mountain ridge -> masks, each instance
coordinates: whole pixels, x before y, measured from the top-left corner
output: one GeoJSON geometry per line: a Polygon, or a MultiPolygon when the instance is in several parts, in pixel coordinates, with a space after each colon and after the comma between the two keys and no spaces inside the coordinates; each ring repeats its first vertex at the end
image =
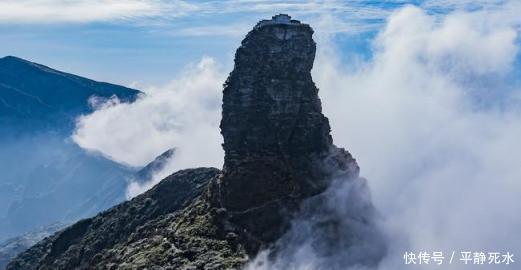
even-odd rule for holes
{"type": "Polygon", "coordinates": [[[56,70],[44,65],[13,56],[0,57],[0,122],[12,129],[17,126],[23,132],[36,128],[56,129],[59,127],[67,130],[73,127],[75,117],[81,114],[89,113],[93,110],[86,101],[93,96],[107,99],[115,96],[123,102],[132,102],[142,95],[141,91],[113,84],[93,80],[69,73],[56,70]],[[61,127],[66,123],[66,129],[61,127]]]}

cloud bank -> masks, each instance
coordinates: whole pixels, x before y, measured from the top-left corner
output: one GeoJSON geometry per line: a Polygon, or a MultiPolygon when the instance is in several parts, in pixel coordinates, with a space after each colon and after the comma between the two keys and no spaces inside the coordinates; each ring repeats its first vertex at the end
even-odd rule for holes
{"type": "MultiPolygon", "coordinates": [[[[404,269],[402,256],[405,251],[441,251],[448,253],[455,251],[511,252],[521,255],[521,215],[521,169],[519,165],[521,128],[521,87],[514,74],[519,71],[519,18],[513,10],[519,10],[519,4],[508,2],[503,5],[482,9],[452,12],[446,15],[432,14],[421,8],[408,6],[392,13],[373,42],[372,54],[369,60],[356,63],[342,63],[339,49],[327,35],[321,36],[320,27],[332,27],[338,18],[331,16],[317,29],[319,51],[313,72],[314,79],[319,87],[325,113],[330,119],[336,144],[347,148],[356,157],[371,188],[373,201],[383,217],[382,226],[389,244],[389,252],[378,269],[404,269]]],[[[82,147],[99,151],[118,161],[134,165],[142,165],[173,145],[182,151],[172,161],[176,168],[210,165],[220,167],[222,162],[221,138],[218,131],[221,85],[225,77],[212,60],[206,58],[162,90],[152,88],[147,96],[134,104],[107,104],[93,114],[80,119],[75,139],[82,147]]],[[[332,195],[345,200],[349,193],[340,188],[332,195]]],[[[304,260],[294,269],[306,269],[316,261],[304,260]]],[[[463,264],[444,265],[442,269],[467,269],[463,264]]],[[[303,249],[305,258],[317,258],[316,254],[303,249]]]]}
{"type": "MultiPolygon", "coordinates": [[[[339,19],[333,27],[321,30],[342,33],[358,33],[377,30],[392,11],[404,6],[409,1],[399,0],[388,0],[383,2],[368,0],[347,1],[339,0],[280,1],[270,0],[229,0],[215,1],[181,0],[79,0],[72,1],[61,0],[5,0],[0,2],[0,24],[62,24],[67,23],[80,24],[101,22],[145,24],[154,28],[154,32],[159,31],[175,36],[240,36],[255,22],[257,18],[271,16],[276,13],[287,13],[306,21],[312,21],[324,14],[336,14],[339,19]]],[[[468,0],[424,0],[417,4],[442,14],[457,9],[481,8],[501,5],[504,0],[486,0],[482,1],[468,0]]]]}
{"type": "MultiPolygon", "coordinates": [[[[519,51],[517,22],[508,16],[510,5],[503,8],[470,12],[457,11],[441,18],[430,15],[420,8],[406,7],[391,15],[385,27],[375,39],[372,59],[346,71],[346,65],[335,60],[335,52],[330,50],[320,54],[314,76],[320,88],[326,114],[331,118],[333,135],[337,144],[346,146],[358,160],[364,176],[368,178],[375,204],[385,218],[384,226],[388,235],[389,253],[379,269],[407,269],[402,258],[404,251],[442,251],[449,255],[452,251],[492,252],[496,251],[520,253],[519,233],[521,204],[521,167],[516,165],[521,159],[520,153],[508,149],[519,149],[521,144],[517,139],[521,134],[521,110],[519,81],[511,78],[519,51]]],[[[467,269],[464,264],[444,265],[443,269],[467,269]]]]}
{"type": "Polygon", "coordinates": [[[73,1],[59,0],[5,0],[0,2],[0,22],[23,23],[61,23],[66,22],[83,23],[118,20],[126,20],[136,18],[140,18],[164,16],[178,16],[188,12],[192,12],[197,9],[195,6],[181,0],[169,1],[147,0],[124,0],[120,1],[106,0],[77,0],[73,1]]]}
{"type": "Polygon", "coordinates": [[[166,165],[163,172],[157,172],[150,183],[143,186],[135,184],[131,185],[129,196],[132,197],[147,189],[172,172],[184,168],[206,166],[220,167],[222,165],[223,153],[221,146],[222,139],[218,126],[220,120],[222,83],[225,79],[225,75],[213,59],[206,57],[199,62],[186,67],[185,71],[170,83],[162,87],[149,87],[145,95],[132,104],[122,103],[114,99],[98,105],[98,110],[91,114],[80,117],[77,121],[77,126],[73,136],[74,141],[84,149],[99,152],[111,159],[120,163],[136,167],[143,166],[168,149],[175,147],[175,159],[166,165]]]}
{"type": "MultiPolygon", "coordinates": [[[[336,144],[347,147],[358,160],[363,175],[369,179],[374,202],[382,217],[378,222],[387,244],[378,242],[378,230],[348,227],[335,233],[337,243],[351,242],[351,246],[341,248],[330,254],[324,254],[328,237],[313,231],[313,224],[322,220],[325,213],[338,215],[333,219],[345,224],[364,211],[356,206],[367,201],[356,185],[333,186],[326,194],[331,203],[321,207],[319,213],[302,220],[297,219],[289,233],[277,243],[279,251],[276,257],[268,257],[268,252],[262,253],[248,266],[248,270],[281,269],[377,269],[388,270],[421,269],[474,269],[460,261],[460,252],[501,252],[520,253],[521,197],[521,169],[518,165],[521,154],[510,149],[520,149],[521,123],[520,81],[511,78],[518,66],[519,42],[518,21],[509,15],[512,5],[507,4],[501,8],[476,11],[457,11],[444,16],[430,15],[423,9],[410,6],[393,13],[374,41],[372,59],[359,63],[342,63],[338,50],[326,34],[317,42],[323,46],[319,52],[313,75],[320,89],[325,113],[330,119],[336,144]],[[443,265],[404,265],[403,254],[407,252],[444,252],[446,259],[443,265]],[[387,254],[377,267],[363,261],[363,256],[370,260],[381,246],[387,246],[387,254]],[[454,250],[455,262],[449,265],[448,261],[454,250]],[[342,210],[342,206],[351,207],[351,211],[342,210]]],[[[324,24],[334,24],[335,18],[327,15],[324,24]]],[[[515,264],[498,268],[515,269],[515,264]]],[[[309,201],[317,208],[314,198],[309,201]]]]}

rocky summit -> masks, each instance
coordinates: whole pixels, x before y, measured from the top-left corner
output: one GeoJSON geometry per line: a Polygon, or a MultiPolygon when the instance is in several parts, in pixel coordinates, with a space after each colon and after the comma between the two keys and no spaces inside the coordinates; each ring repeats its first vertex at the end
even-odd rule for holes
{"type": "Polygon", "coordinates": [[[284,15],[278,15],[269,20],[260,21],[248,34],[235,54],[235,66],[224,86],[221,129],[224,140],[225,160],[223,169],[203,168],[184,170],[174,173],[147,192],[91,218],[83,220],[40,242],[19,256],[8,265],[7,269],[235,269],[242,267],[260,251],[271,246],[291,229],[291,221],[301,209],[307,199],[324,193],[334,179],[348,181],[358,178],[358,165],[348,152],[333,145],[328,120],[322,113],[318,90],[312,80],[311,74],[316,48],[311,27],[284,15]]]}
{"type": "MultiPolygon", "coordinates": [[[[311,75],[316,49],[316,45],[312,38],[313,30],[309,25],[292,20],[287,15],[277,15],[270,21],[262,21],[246,36],[235,56],[235,67],[224,85],[221,130],[224,140],[225,160],[222,175],[217,182],[215,189],[211,189],[214,204],[225,209],[233,223],[239,226],[261,245],[277,239],[287,228],[288,215],[298,209],[302,200],[322,192],[327,188],[336,174],[344,174],[346,179],[358,176],[358,166],[348,152],[333,145],[328,120],[322,113],[318,90],[313,81],[311,75]]],[[[255,252],[258,246],[247,246],[249,251],[255,252]]]]}

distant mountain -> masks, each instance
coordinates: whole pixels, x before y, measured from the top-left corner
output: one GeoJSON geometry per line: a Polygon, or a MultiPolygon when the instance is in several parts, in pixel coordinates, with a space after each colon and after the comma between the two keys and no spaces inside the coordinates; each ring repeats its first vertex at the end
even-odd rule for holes
{"type": "Polygon", "coordinates": [[[128,180],[134,175],[136,168],[128,168],[98,155],[86,152],[71,141],[69,137],[74,128],[74,121],[78,116],[94,111],[88,101],[93,97],[104,99],[115,97],[124,102],[131,102],[137,99],[141,92],[130,88],[92,80],[56,70],[49,67],[12,56],[8,56],[0,59],[0,240],[33,231],[43,226],[57,222],[73,222],[81,218],[93,215],[124,200],[128,180]]]}
{"type": "MultiPolygon", "coordinates": [[[[44,175],[55,174],[58,179],[51,177],[29,177],[30,183],[26,183],[25,195],[32,194],[29,198],[13,202],[7,210],[6,217],[0,219],[0,230],[7,234],[11,233],[12,229],[29,232],[7,239],[0,243],[0,270],[3,270],[9,261],[19,254],[46,237],[65,227],[65,222],[70,223],[82,217],[91,216],[103,210],[124,200],[127,183],[125,179],[142,183],[149,181],[155,173],[163,169],[169,159],[174,155],[175,149],[170,149],[161,154],[144,167],[136,172],[128,168],[113,163],[100,156],[92,155],[86,156],[74,145],[68,144],[71,153],[53,157],[60,160],[51,160],[48,166],[43,165],[30,174],[44,175]],[[80,184],[86,187],[79,193],[75,191],[80,184]],[[71,192],[71,197],[67,198],[63,192],[71,192]],[[61,221],[50,225],[44,225],[55,220],[61,221]],[[72,163],[74,169],[65,169],[72,163]],[[35,228],[39,223],[41,227],[34,229],[28,229],[25,227],[35,228]],[[27,222],[28,217],[35,220],[31,222],[27,222]],[[57,189],[48,187],[57,185],[57,189]],[[65,200],[68,204],[62,204],[65,200]]],[[[13,191],[1,186],[0,191],[4,190],[6,195],[13,194],[13,191]]],[[[0,196],[0,200],[8,200],[9,196],[0,196]]]]}
{"type": "Polygon", "coordinates": [[[168,161],[172,158],[175,153],[175,148],[171,148],[163,153],[157,157],[151,162],[137,172],[134,176],[133,180],[139,183],[142,183],[150,181],[155,173],[160,171],[164,169],[168,161]]]}
{"type": "Polygon", "coordinates": [[[130,102],[135,100],[141,92],[137,90],[103,82],[99,82],[56,70],[43,65],[12,56],[0,57],[0,123],[11,128],[15,127],[24,129],[28,124],[33,128],[57,128],[61,130],[70,129],[76,116],[92,111],[87,101],[91,97],[109,98],[115,96],[125,102],[130,102]]]}
{"type": "Polygon", "coordinates": [[[63,223],[56,223],[54,224],[40,228],[35,231],[28,233],[15,237],[8,239],[0,243],[0,269],[4,269],[8,262],[14,258],[15,256],[24,251],[44,238],[67,226],[63,223]]]}
{"type": "MultiPolygon", "coordinates": [[[[60,150],[58,152],[36,153],[43,158],[30,161],[29,169],[21,172],[16,171],[16,167],[5,171],[0,177],[1,181],[7,181],[10,185],[15,186],[17,191],[6,206],[2,204],[3,214],[0,218],[0,236],[5,237],[10,237],[23,233],[32,231],[36,228],[57,222],[71,223],[81,218],[93,215],[112,206],[124,200],[128,181],[133,176],[135,169],[126,167],[106,159],[102,156],[85,153],[81,148],[71,142],[63,142],[47,138],[41,142],[60,150]],[[6,171],[13,171],[9,180],[4,178],[6,171]],[[13,174],[17,176],[13,180],[13,174]]],[[[38,145],[33,144],[31,148],[40,150],[38,145]]],[[[24,160],[17,160],[20,164],[24,160]]],[[[45,145],[44,149],[48,149],[45,145]]]]}

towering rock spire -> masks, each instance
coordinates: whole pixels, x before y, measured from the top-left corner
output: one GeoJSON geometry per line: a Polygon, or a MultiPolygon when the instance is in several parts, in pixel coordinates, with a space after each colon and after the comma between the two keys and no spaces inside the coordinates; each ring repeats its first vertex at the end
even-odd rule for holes
{"type": "Polygon", "coordinates": [[[313,31],[310,26],[291,19],[288,15],[281,14],[260,22],[248,34],[237,51],[235,57],[235,66],[225,84],[223,98],[221,132],[224,138],[225,161],[222,176],[213,193],[214,202],[227,209],[233,222],[242,227],[262,242],[275,240],[285,230],[289,214],[298,209],[301,201],[306,198],[325,191],[334,175],[343,174],[346,179],[358,176],[358,167],[355,161],[347,151],[335,147],[332,143],[328,119],[323,115],[317,89],[311,76],[316,47],[312,37],[313,31]]]}

